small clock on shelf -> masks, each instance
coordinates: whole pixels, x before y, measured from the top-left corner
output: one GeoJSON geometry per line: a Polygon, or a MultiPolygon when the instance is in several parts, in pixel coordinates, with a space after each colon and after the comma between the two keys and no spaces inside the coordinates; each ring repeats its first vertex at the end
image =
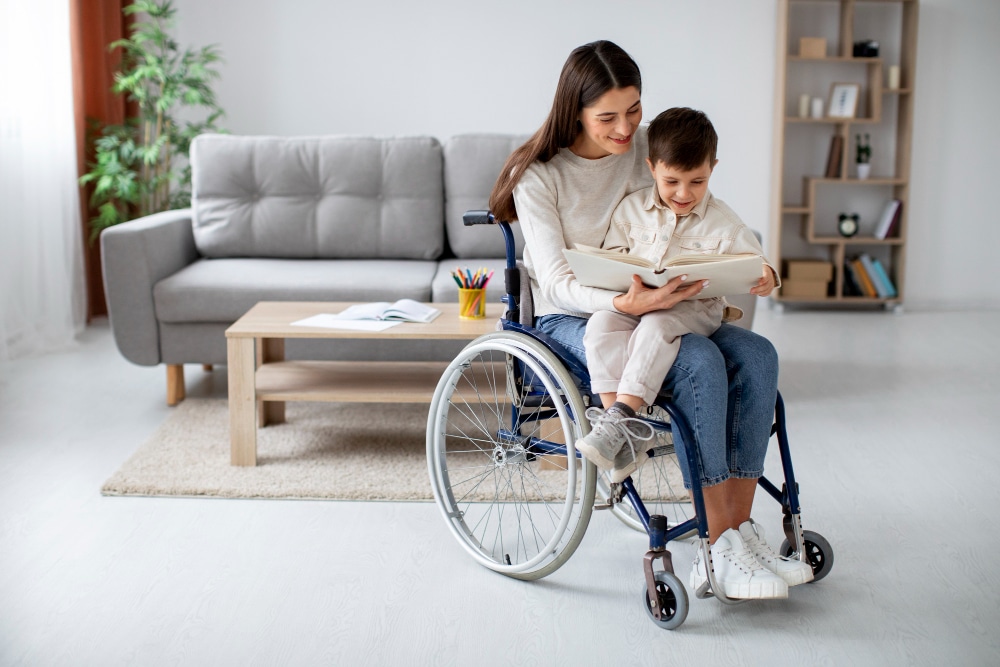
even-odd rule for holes
{"type": "Polygon", "coordinates": [[[854,236],[857,232],[859,228],[859,215],[855,213],[850,214],[842,213],[839,215],[838,230],[841,235],[848,238],[854,236]]]}

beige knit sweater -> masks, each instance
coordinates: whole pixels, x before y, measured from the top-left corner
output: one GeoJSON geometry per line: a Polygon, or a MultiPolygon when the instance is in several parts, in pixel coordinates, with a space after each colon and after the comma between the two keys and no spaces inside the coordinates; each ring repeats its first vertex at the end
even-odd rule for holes
{"type": "Polygon", "coordinates": [[[529,166],[513,193],[518,217],[525,239],[524,262],[531,277],[535,316],[558,313],[587,317],[598,310],[614,310],[613,301],[618,292],[583,286],[577,282],[561,251],[578,243],[600,247],[604,241],[614,209],[628,194],[654,184],[645,160],[648,154],[646,129],[644,125],[637,128],[631,149],[627,153],[594,160],[579,157],[565,148],[547,162],[536,162],[529,166]]]}

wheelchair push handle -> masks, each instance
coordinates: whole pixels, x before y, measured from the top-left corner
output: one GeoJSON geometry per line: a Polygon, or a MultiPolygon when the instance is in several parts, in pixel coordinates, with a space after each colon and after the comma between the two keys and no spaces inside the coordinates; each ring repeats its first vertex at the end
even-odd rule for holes
{"type": "Polygon", "coordinates": [[[470,226],[484,224],[495,224],[496,220],[493,214],[488,210],[468,210],[463,216],[463,222],[465,226],[470,226]]]}

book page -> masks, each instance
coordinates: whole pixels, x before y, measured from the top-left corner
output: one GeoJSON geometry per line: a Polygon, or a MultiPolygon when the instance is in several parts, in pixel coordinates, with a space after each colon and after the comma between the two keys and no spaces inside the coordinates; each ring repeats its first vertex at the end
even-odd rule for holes
{"type": "Polygon", "coordinates": [[[348,320],[377,320],[382,319],[382,313],[392,305],[387,302],[373,302],[353,305],[342,311],[334,315],[337,319],[348,320]]]}
{"type": "Polygon", "coordinates": [[[711,255],[695,254],[676,255],[665,262],[665,266],[687,266],[731,260],[754,255],[726,254],[715,254],[711,255]]]}
{"type": "Polygon", "coordinates": [[[578,251],[613,260],[632,265],[655,269],[655,264],[642,257],[634,255],[630,255],[621,251],[598,248],[582,244],[574,244],[574,249],[578,251]]]}
{"type": "Polygon", "coordinates": [[[355,304],[338,313],[329,315],[329,317],[340,320],[350,321],[373,320],[379,321],[388,319],[400,321],[429,322],[441,314],[439,310],[411,299],[401,299],[394,303],[384,302],[375,302],[355,304]]]}
{"type": "Polygon", "coordinates": [[[681,266],[670,266],[666,269],[656,271],[644,267],[627,264],[611,257],[577,250],[565,249],[564,254],[577,279],[582,285],[620,292],[626,292],[631,284],[633,274],[638,275],[644,284],[650,287],[661,287],[674,277],[685,274],[689,276],[686,285],[700,280],[710,280],[709,286],[693,298],[698,299],[749,293],[762,275],[762,259],[756,255],[688,255],[678,256],[694,260],[681,266]]]}
{"type": "Polygon", "coordinates": [[[394,320],[389,322],[370,320],[347,320],[341,319],[335,314],[318,314],[301,320],[290,323],[294,326],[302,326],[322,328],[341,329],[364,331],[382,331],[402,323],[394,320]]]}
{"type": "Polygon", "coordinates": [[[409,321],[425,322],[430,322],[440,315],[441,311],[436,308],[426,305],[411,299],[400,299],[389,307],[384,309],[381,315],[382,319],[397,319],[409,321]]]}

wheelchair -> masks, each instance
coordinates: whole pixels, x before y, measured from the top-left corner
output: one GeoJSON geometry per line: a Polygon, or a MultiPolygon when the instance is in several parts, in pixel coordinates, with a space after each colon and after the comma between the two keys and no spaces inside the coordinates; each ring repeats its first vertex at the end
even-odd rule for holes
{"type": "MultiPolygon", "coordinates": [[[[689,609],[688,593],[675,573],[666,543],[695,536],[707,562],[711,562],[703,499],[697,473],[692,475],[693,489],[688,493],[683,486],[674,440],[693,442],[689,426],[667,396],[661,396],[642,418],[655,429],[648,460],[634,475],[614,485],[575,450],[574,444],[591,430],[584,411],[591,405],[601,406],[599,397],[590,393],[587,369],[550,337],[531,327],[530,283],[516,258],[513,232],[507,222],[495,220],[489,211],[468,211],[464,217],[464,225],[496,224],[504,234],[506,250],[504,313],[496,331],[476,338],[448,365],[437,386],[429,410],[427,430],[428,471],[436,502],[452,534],[473,559],[490,569],[515,579],[534,580],[547,576],[563,565],[580,545],[594,509],[608,509],[629,527],[648,533],[650,547],[643,559],[644,578],[643,605],[650,619],[663,629],[674,629],[683,624],[689,609]]],[[[798,496],[787,440],[783,400],[778,394],[771,435],[777,439],[784,475],[781,489],[762,476],[758,485],[782,505],[784,540],[778,553],[808,562],[817,582],[833,567],[833,551],[820,534],[802,529],[798,496]]],[[[708,582],[693,594],[700,598],[714,597],[728,604],[741,602],[724,596],[710,567],[708,582]]],[[[688,470],[698,471],[695,448],[685,447],[688,470]]]]}

